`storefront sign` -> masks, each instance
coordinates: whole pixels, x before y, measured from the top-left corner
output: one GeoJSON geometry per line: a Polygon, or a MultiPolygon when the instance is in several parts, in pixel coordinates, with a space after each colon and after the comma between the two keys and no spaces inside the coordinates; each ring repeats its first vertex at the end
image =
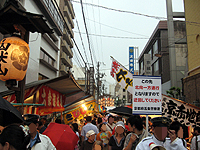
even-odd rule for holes
{"type": "Polygon", "coordinates": [[[134,73],[134,47],[129,47],[129,70],[133,75],[134,73]]]}
{"type": "Polygon", "coordinates": [[[87,107],[83,108],[81,104],[78,108],[76,106],[76,108],[72,110],[68,110],[70,111],[64,115],[64,120],[65,124],[69,124],[68,123],[73,121],[75,119],[83,119],[83,117],[87,114],[95,112],[93,111],[98,111],[98,105],[94,102],[84,105],[87,107]]]}
{"type": "Polygon", "coordinates": [[[144,114],[148,115],[153,114],[157,114],[157,115],[162,113],[161,104],[162,104],[161,95],[162,97],[161,88],[161,77],[156,77],[150,76],[152,77],[142,76],[134,76],[133,79],[133,88],[134,86],[133,95],[133,114],[144,114]]]}
{"type": "Polygon", "coordinates": [[[173,98],[168,97],[163,95],[162,98],[162,115],[170,118],[174,120],[178,120],[181,123],[187,126],[200,126],[200,109],[194,106],[186,104],[186,103],[179,100],[177,100],[173,98]]]}

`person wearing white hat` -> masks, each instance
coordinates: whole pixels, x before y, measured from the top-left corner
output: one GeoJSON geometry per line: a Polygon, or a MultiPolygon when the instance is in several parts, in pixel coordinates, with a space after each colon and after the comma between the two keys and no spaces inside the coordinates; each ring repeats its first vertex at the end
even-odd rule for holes
{"type": "Polygon", "coordinates": [[[93,145],[95,141],[95,137],[96,133],[92,130],[89,130],[86,134],[87,140],[83,141],[83,142],[81,146],[80,150],[92,150],[93,145]]]}
{"type": "Polygon", "coordinates": [[[125,138],[125,126],[121,124],[117,124],[119,125],[116,125],[115,130],[115,135],[111,136],[111,137],[108,144],[109,146],[109,150],[122,150],[124,146],[125,138]]]}

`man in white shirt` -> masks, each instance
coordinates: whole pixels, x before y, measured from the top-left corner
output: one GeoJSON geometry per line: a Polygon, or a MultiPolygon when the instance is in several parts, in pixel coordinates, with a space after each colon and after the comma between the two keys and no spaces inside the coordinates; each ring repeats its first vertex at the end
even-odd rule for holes
{"type": "Polygon", "coordinates": [[[86,133],[91,130],[93,130],[96,134],[96,136],[99,132],[98,128],[96,127],[98,126],[96,126],[91,123],[92,119],[92,117],[91,116],[87,116],[86,119],[87,124],[82,127],[81,134],[82,138],[82,142],[85,140],[87,140],[86,133]]]}
{"type": "Polygon", "coordinates": [[[30,139],[29,145],[28,143],[27,148],[29,150],[56,150],[55,146],[53,144],[48,136],[38,133],[37,129],[38,127],[39,116],[37,115],[31,114],[27,114],[25,115],[24,116],[25,122],[24,124],[28,125],[29,129],[30,139]]]}
{"type": "Polygon", "coordinates": [[[158,118],[154,118],[151,120],[152,124],[152,129],[153,135],[149,137],[145,138],[137,145],[136,150],[149,150],[153,149],[152,147],[158,146],[162,147],[159,149],[174,150],[187,150],[187,148],[185,148],[183,143],[181,139],[177,137],[175,131],[171,130],[168,131],[168,127],[172,120],[166,117],[156,117],[158,118]],[[169,139],[167,136],[167,135],[170,137],[169,139]]]}
{"type": "Polygon", "coordinates": [[[191,145],[190,146],[191,150],[199,150],[200,148],[200,127],[195,127],[194,130],[193,136],[194,134],[194,136],[191,141],[191,145]]]}

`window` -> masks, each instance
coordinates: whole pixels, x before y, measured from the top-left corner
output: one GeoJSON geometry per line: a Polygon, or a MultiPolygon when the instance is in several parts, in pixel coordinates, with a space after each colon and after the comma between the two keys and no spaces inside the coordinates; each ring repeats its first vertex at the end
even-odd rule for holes
{"type": "Polygon", "coordinates": [[[147,64],[150,64],[150,61],[147,61],[147,64]]]}
{"type": "Polygon", "coordinates": [[[124,92],[127,90],[123,89],[123,93],[124,92]]]}
{"type": "Polygon", "coordinates": [[[42,80],[47,79],[49,78],[39,73],[38,78],[38,80],[42,80]]]}
{"type": "Polygon", "coordinates": [[[149,67],[147,67],[147,70],[151,70],[151,68],[149,67]]]}
{"type": "Polygon", "coordinates": [[[49,63],[50,65],[55,66],[55,60],[42,49],[40,51],[40,59],[42,59],[49,63]]]}
{"type": "Polygon", "coordinates": [[[153,54],[159,53],[158,52],[158,41],[157,39],[153,46],[153,54]]]}
{"type": "Polygon", "coordinates": [[[157,60],[153,65],[154,68],[154,72],[157,72],[159,69],[159,64],[157,60]]]}
{"type": "Polygon", "coordinates": [[[125,97],[127,96],[123,95],[123,99],[127,98],[125,97]]]}

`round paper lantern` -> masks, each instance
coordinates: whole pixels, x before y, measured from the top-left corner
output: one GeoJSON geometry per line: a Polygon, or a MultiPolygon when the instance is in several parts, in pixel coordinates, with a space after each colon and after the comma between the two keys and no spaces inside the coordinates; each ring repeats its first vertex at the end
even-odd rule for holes
{"type": "Polygon", "coordinates": [[[29,45],[24,41],[20,38],[16,37],[7,37],[9,38],[4,38],[0,43],[0,80],[6,81],[7,80],[16,79],[14,80],[20,81],[24,79],[27,70],[29,57],[30,50],[29,49],[29,45]]]}

